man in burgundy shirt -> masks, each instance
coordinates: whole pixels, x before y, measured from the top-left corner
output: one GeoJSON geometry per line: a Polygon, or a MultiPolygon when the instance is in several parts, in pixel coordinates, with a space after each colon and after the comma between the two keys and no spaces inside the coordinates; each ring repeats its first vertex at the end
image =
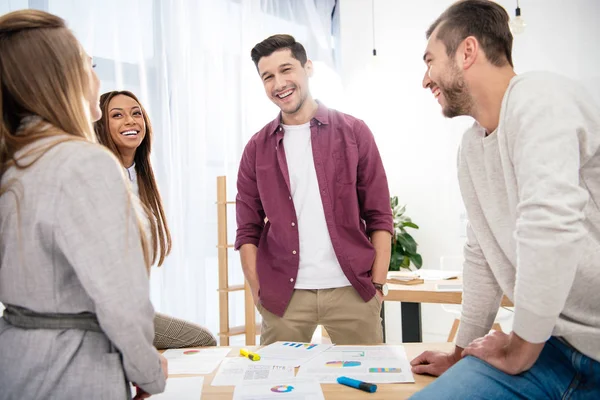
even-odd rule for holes
{"type": "Polygon", "coordinates": [[[281,110],[280,114],[250,139],[244,151],[238,172],[236,210],[238,230],[234,249],[240,250],[243,269],[252,291],[255,303],[263,318],[261,344],[269,344],[279,340],[309,342],[318,324],[324,326],[335,344],[374,344],[382,342],[381,310],[389,261],[393,224],[387,179],[373,135],[363,121],[324,106],[313,99],[310,93],[308,81],[312,73],[312,62],[308,60],[304,47],[290,35],[274,35],[256,45],[251,53],[267,95],[281,110]]]}

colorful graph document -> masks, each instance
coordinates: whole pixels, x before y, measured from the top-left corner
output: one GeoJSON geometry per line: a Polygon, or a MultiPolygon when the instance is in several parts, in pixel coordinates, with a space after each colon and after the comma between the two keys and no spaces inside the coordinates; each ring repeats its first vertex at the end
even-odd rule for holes
{"type": "Polygon", "coordinates": [[[230,352],[231,348],[224,348],[218,347],[216,348],[179,349],[169,349],[163,353],[164,357],[168,360],[169,375],[178,374],[207,374],[212,373],[221,362],[230,352]]]}
{"type": "Polygon", "coordinates": [[[403,346],[334,346],[305,363],[301,366],[297,375],[298,378],[315,379],[321,383],[336,383],[338,377],[344,376],[371,383],[407,383],[414,382],[414,378],[410,369],[410,365],[403,346]]]}
{"type": "Polygon", "coordinates": [[[318,355],[334,346],[330,344],[317,344],[294,342],[287,342],[279,341],[265,347],[257,351],[257,352],[261,357],[260,363],[268,365],[276,365],[297,367],[318,355]]]}
{"type": "Polygon", "coordinates": [[[268,383],[246,383],[236,386],[233,395],[233,400],[269,400],[273,399],[292,400],[324,400],[321,384],[314,380],[292,379],[272,381],[268,383]]]}
{"type": "Polygon", "coordinates": [[[224,359],[212,382],[212,386],[233,386],[247,382],[261,382],[294,378],[294,367],[290,366],[279,366],[260,364],[243,357],[233,357],[224,359]]]}
{"type": "Polygon", "coordinates": [[[201,400],[204,377],[170,377],[167,381],[166,387],[163,393],[151,396],[153,400],[201,400]]]}

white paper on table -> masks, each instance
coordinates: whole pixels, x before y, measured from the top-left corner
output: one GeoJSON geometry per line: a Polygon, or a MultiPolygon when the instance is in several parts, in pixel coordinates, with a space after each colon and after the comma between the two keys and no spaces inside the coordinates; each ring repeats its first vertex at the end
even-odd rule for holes
{"type": "Polygon", "coordinates": [[[463,285],[461,284],[436,284],[436,288],[435,286],[436,291],[449,292],[462,292],[463,290],[463,285]]]}
{"type": "Polygon", "coordinates": [[[211,383],[212,386],[234,386],[245,382],[258,381],[270,381],[294,378],[294,367],[288,366],[279,366],[267,365],[262,363],[254,362],[246,358],[238,357],[240,358],[227,358],[223,361],[211,383]]]}
{"type": "Polygon", "coordinates": [[[416,271],[416,275],[423,279],[427,281],[446,280],[460,277],[462,274],[462,272],[457,270],[453,271],[449,270],[439,270],[425,269],[421,269],[416,271]]]}
{"type": "Polygon", "coordinates": [[[212,373],[221,362],[229,353],[232,349],[217,347],[215,348],[176,349],[169,349],[162,354],[168,361],[168,369],[169,375],[178,374],[207,374],[212,373]]]}
{"type": "Polygon", "coordinates": [[[403,346],[336,346],[320,354],[300,367],[297,378],[314,379],[321,383],[337,383],[337,377],[344,376],[370,383],[410,383],[415,381],[403,346]]]}
{"type": "Polygon", "coordinates": [[[313,358],[323,352],[334,346],[330,344],[316,344],[296,342],[289,342],[279,341],[260,349],[257,352],[261,358],[258,362],[262,364],[271,365],[290,366],[297,367],[313,358]]]}
{"type": "Polygon", "coordinates": [[[233,400],[268,400],[273,399],[296,400],[324,400],[323,392],[319,383],[315,380],[295,379],[287,379],[285,380],[272,381],[268,383],[246,383],[236,386],[234,391],[233,400]]]}
{"type": "Polygon", "coordinates": [[[204,377],[200,376],[201,377],[170,377],[167,379],[165,391],[160,394],[153,395],[150,397],[154,400],[199,400],[201,399],[204,377]]]}

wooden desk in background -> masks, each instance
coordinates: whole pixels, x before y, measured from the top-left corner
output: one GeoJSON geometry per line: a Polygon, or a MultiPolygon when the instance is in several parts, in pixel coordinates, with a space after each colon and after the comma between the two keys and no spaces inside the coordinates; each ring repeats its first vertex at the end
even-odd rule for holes
{"type": "MultiPolygon", "coordinates": [[[[462,278],[455,279],[434,281],[427,281],[424,283],[412,285],[393,284],[388,282],[389,292],[384,301],[397,301],[401,302],[402,317],[402,341],[405,343],[417,343],[422,341],[420,304],[425,303],[448,304],[462,304],[462,291],[449,292],[436,290],[436,284],[462,284],[462,278]]],[[[505,307],[513,307],[512,303],[505,295],[502,300],[501,305],[505,307]]]]}
{"type": "MultiPolygon", "coordinates": [[[[434,377],[418,375],[414,374],[415,383],[395,384],[377,384],[377,393],[368,393],[338,384],[321,384],[325,399],[330,400],[391,399],[397,400],[406,399],[413,394],[422,389],[434,380],[434,377]]],[[[204,375],[204,383],[202,393],[202,400],[228,400],[232,399],[234,386],[210,386],[215,375],[216,369],[212,374],[204,375]]],[[[425,350],[430,350],[451,351],[454,345],[452,343],[432,344],[422,343],[404,344],[409,361],[425,350]]],[[[239,357],[239,347],[233,348],[227,357],[239,357]]],[[[193,376],[201,376],[199,375],[171,375],[175,380],[176,377],[193,376]]]]}

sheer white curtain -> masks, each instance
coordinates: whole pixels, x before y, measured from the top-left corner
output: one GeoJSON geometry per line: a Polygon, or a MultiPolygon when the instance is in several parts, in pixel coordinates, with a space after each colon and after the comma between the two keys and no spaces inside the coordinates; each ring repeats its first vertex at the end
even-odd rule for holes
{"type": "MultiPolygon", "coordinates": [[[[27,7],[41,8],[65,18],[86,49],[96,60],[103,91],[127,89],[137,94],[148,111],[154,129],[153,164],[165,206],[173,238],[173,251],[162,268],[153,268],[151,283],[152,300],[157,310],[203,324],[216,333],[218,328],[217,264],[216,175],[228,176],[228,198],[234,199],[237,169],[243,148],[249,137],[277,115],[278,110],[267,99],[250,57],[250,51],[254,44],[274,33],[290,33],[306,46],[310,58],[318,62],[316,91],[326,102],[329,94],[333,100],[338,95],[337,76],[332,70],[331,13],[336,0],[87,0],[11,0],[0,12],[27,7]]],[[[231,325],[243,324],[242,293],[231,294],[231,325]]],[[[238,254],[230,251],[230,282],[243,283],[238,254]]],[[[229,215],[229,241],[233,242],[235,234],[235,214],[232,206],[229,215]]]]}

